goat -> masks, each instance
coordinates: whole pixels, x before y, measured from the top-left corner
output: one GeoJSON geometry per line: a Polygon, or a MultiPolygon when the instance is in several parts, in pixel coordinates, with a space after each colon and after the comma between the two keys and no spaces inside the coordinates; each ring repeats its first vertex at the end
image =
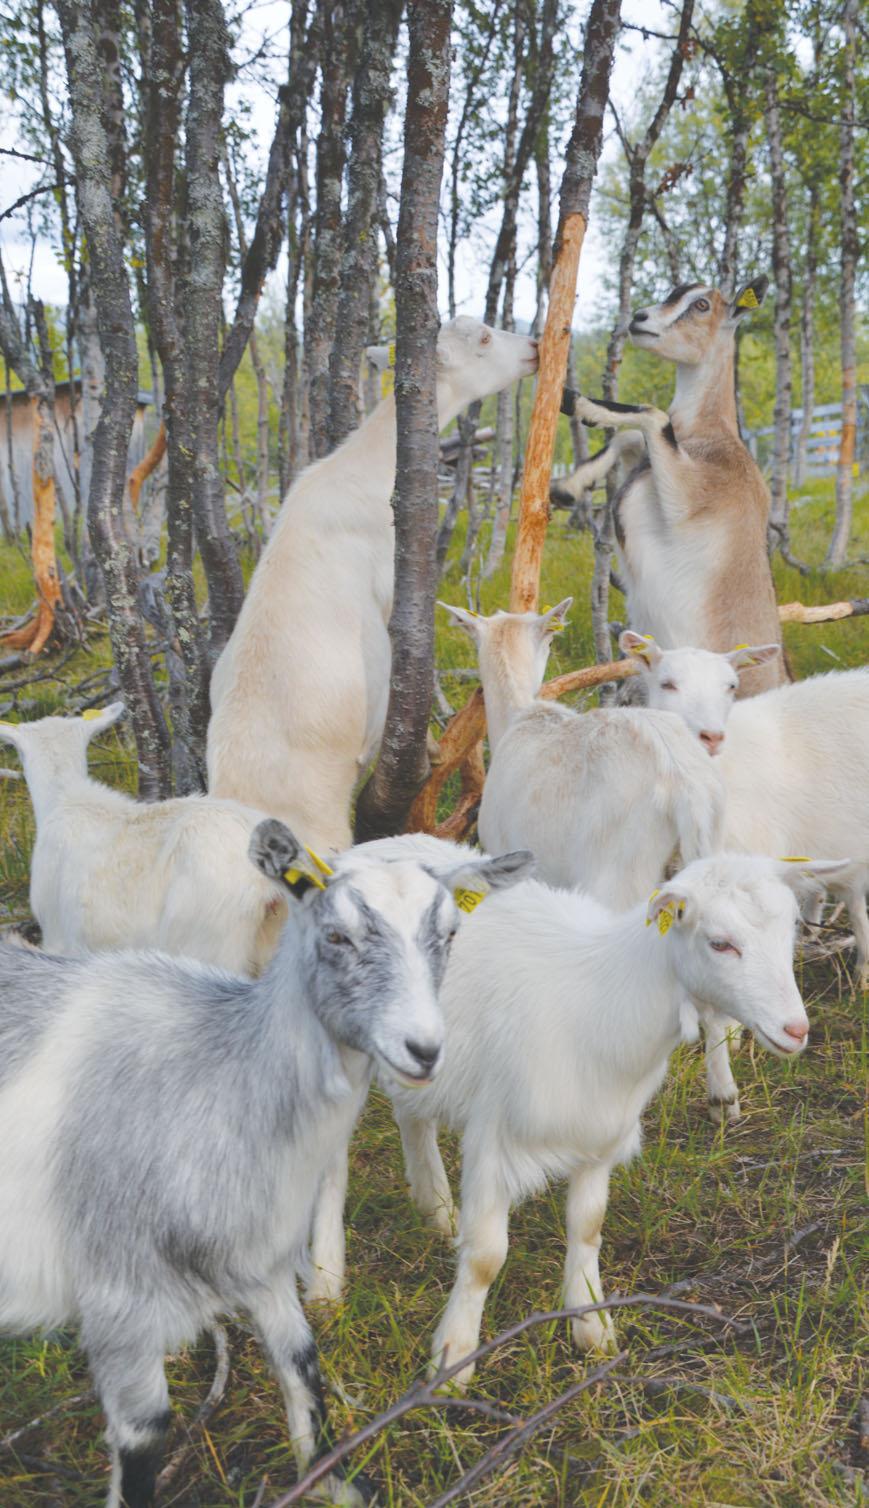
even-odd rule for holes
{"type": "Polygon", "coordinates": [[[184,954],[237,973],[258,973],[272,955],[286,912],[282,888],[249,864],[249,837],[264,815],[233,801],[194,796],[145,804],[88,777],[87,744],[123,716],[124,704],[119,702],[83,717],[48,717],[25,724],[0,723],[0,739],[12,744],[20,755],[34,808],[37,829],[31,869],[30,901],[47,951],[68,955],[107,949],[153,947],[172,954],[184,954]]]}
{"type": "MultiPolygon", "coordinates": [[[[290,912],[273,961],[257,981],[154,953],[105,953],[74,961],[4,946],[0,958],[0,1329],[16,1332],[77,1321],[108,1423],[112,1462],[109,1508],[149,1508],[170,1413],[163,1359],[223,1312],[245,1311],[254,1323],[284,1392],[290,1432],[300,1469],[327,1442],[315,1344],[295,1290],[322,1171],[345,1148],[375,1061],[387,1067],[392,1081],[423,1085],[439,1072],[444,1027],[437,996],[460,915],[449,888],[477,887],[488,865],[461,852],[435,877],[409,857],[399,863],[347,857],[337,875],[309,854],[280,822],[266,819],[253,832],[249,855],[264,877],[283,888],[290,912]]],[[[333,1475],[326,1485],[343,1503],[362,1503],[360,1493],[333,1475]]]]}
{"type": "MultiPolygon", "coordinates": [[[[805,1048],[809,1024],[793,975],[792,956],[797,907],[794,892],[815,874],[825,880],[840,865],[819,861],[797,866],[757,857],[719,855],[695,861],[627,913],[612,913],[586,895],[555,891],[532,879],[477,909],[458,933],[439,996],[447,1027],[444,1066],[435,1084],[408,1093],[399,1085],[392,1089],[414,1199],[440,1228],[448,1227],[450,1190],[437,1145],[437,1125],[447,1125],[463,1135],[457,1279],[433,1341],[433,1361],[456,1361],[476,1348],[486,1294],[507,1256],[509,1208],[555,1176],[568,1176],[565,1306],[577,1306],[603,1297],[597,1261],[611,1168],[640,1150],[642,1111],[663,1080],[671,1051],[710,1009],[738,1018],[772,1054],[791,1058],[805,1048]]],[[[456,865],[455,846],[429,836],[413,835],[363,845],[375,856],[394,859],[412,855],[433,872],[456,865]]],[[[580,1348],[613,1348],[610,1317],[600,1312],[573,1320],[573,1339],[580,1348]]]]}
{"type": "MultiPolygon", "coordinates": [[[[573,504],[587,487],[598,484],[617,463],[625,477],[614,502],[614,520],[631,625],[650,630],[663,647],[674,648],[687,642],[722,652],[741,639],[782,642],[767,549],[768,487],[739,434],[734,385],[734,341],[737,326],[764,298],[769,279],[757,276],[731,299],[703,284],[679,285],[661,304],[636,311],[629,326],[632,343],[676,364],[676,391],[668,413],[648,405],[624,404],[567,393],[564,402],[584,423],[616,430],[615,440],[551,489],[552,500],[573,504]]],[[[751,670],[740,682],[740,695],[750,696],[788,679],[782,658],[751,670]]]]}
{"type": "MultiPolygon", "coordinates": [[[[869,668],[831,672],[772,690],[733,706],[735,683],[740,669],[776,652],[776,646],[749,646],[722,656],[691,648],[663,652],[653,640],[625,632],[620,641],[622,649],[638,657],[649,707],[666,707],[682,716],[691,732],[713,756],[725,788],[724,844],[735,850],[777,855],[848,851],[857,857],[846,872],[837,874],[827,887],[845,901],[854,931],[860,988],[869,988],[869,921],[866,902],[869,880],[869,668]]],[[[809,915],[819,921],[819,898],[811,901],[809,915]]]]}
{"type": "MultiPolygon", "coordinates": [[[[215,667],[211,684],[212,716],[208,733],[209,788],[215,795],[249,802],[289,821],[305,840],[318,848],[340,850],[350,844],[349,814],[353,788],[379,748],[387,708],[391,655],[387,626],[392,611],[394,542],[391,504],[395,475],[396,438],[394,398],[390,395],[333,454],[309,467],[291,487],[253,577],[236,627],[215,667]]],[[[537,368],[537,343],[462,316],[443,326],[438,339],[438,413],[442,427],[473,399],[498,391],[537,368]]]]}
{"type": "Polygon", "coordinates": [[[676,716],[627,708],[593,709],[582,713],[536,699],[554,634],[564,627],[571,597],[541,615],[498,612],[490,618],[440,603],[476,643],[488,723],[491,758],[478,819],[481,846],[493,854],[522,847],[534,851],[542,878],[554,885],[585,890],[599,901],[618,909],[634,903],[659,881],[677,844],[685,863],[718,847],[723,795],[717,775],[676,716]]]}

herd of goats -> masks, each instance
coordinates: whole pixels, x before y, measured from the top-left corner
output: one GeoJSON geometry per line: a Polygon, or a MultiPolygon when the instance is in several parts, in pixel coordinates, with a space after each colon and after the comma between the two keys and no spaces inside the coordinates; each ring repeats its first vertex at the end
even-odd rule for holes
{"type": "MultiPolygon", "coordinates": [[[[433,1364],[468,1357],[478,1343],[485,1297],[507,1255],[509,1209],[555,1176],[567,1179],[565,1305],[579,1309],[602,1298],[598,1259],[611,1168],[639,1152],[642,1116],[678,1043],[705,1033],[709,1111],[718,1122],[740,1115],[727,1043],[742,1026],[780,1058],[803,1051],[810,1027],[792,969],[797,920],[818,920],[828,891],[848,906],[864,983],[869,949],[869,669],[789,682],[766,546],[767,489],[737,430],[733,369],[735,329],[766,293],[759,277],[728,298],[707,285],[685,285],[632,317],[631,339],[677,366],[671,411],[570,397],[578,417],[615,437],[554,491],[576,496],[620,468],[615,520],[630,623],[620,647],[637,661],[643,703],[576,712],[538,697],[553,636],[564,628],[570,599],[538,614],[448,612],[477,646],[492,756],[478,821],[481,851],[417,833],[351,846],[352,793],[380,745],[389,693],[396,425],[390,396],[335,453],[311,466],[290,488],[212,682],[207,795],[143,804],[88,777],[87,744],[123,715],[124,706],[0,727],[0,737],[18,749],[37,820],[30,893],[44,948],[11,940],[0,951],[0,1329],[13,1333],[77,1323],[108,1423],[111,1508],[150,1506],[170,1416],[164,1359],[225,1312],[248,1315],[280,1380],[299,1469],[327,1447],[316,1347],[299,1296],[336,1302],[343,1285],[348,1146],[374,1074],[392,1098],[414,1202],[445,1236],[457,1232],[457,1277],[433,1341],[433,1364]],[[437,1142],[439,1125],[462,1134],[462,1189],[457,1215],[437,1142]]],[[[438,345],[439,422],[536,370],[536,342],[460,317],[442,327],[438,345]]],[[[582,1350],[612,1350],[613,1321],[601,1310],[576,1315],[572,1338],[582,1350]]],[[[320,1486],[331,1502],[362,1504],[364,1488],[335,1471],[320,1486]]]]}

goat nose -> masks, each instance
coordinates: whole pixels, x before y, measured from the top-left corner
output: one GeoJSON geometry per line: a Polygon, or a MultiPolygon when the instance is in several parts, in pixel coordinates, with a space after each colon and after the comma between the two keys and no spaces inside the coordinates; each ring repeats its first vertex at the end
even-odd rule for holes
{"type": "Polygon", "coordinates": [[[724,740],[725,735],[722,733],[705,730],[700,732],[699,738],[711,756],[717,754],[724,740]]]}
{"type": "Polygon", "coordinates": [[[805,1022],[797,1021],[786,1023],[784,1027],[784,1032],[798,1042],[803,1042],[808,1035],[809,1029],[809,1024],[807,1020],[805,1022]]]}
{"type": "Polygon", "coordinates": [[[410,1039],[405,1039],[405,1046],[410,1055],[417,1060],[421,1068],[428,1071],[434,1066],[440,1054],[440,1044],[420,1043],[410,1039]]]}

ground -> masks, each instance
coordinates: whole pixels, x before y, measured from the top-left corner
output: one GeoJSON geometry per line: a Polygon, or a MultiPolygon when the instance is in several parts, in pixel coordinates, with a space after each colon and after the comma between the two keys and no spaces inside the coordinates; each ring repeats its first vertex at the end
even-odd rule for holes
{"type": "MultiPolygon", "coordinates": [[[[812,1024],[811,1046],[796,1064],[776,1061],[746,1039],[736,1061],[744,1118],[721,1132],[705,1119],[702,1055],[695,1046],[679,1049],[664,1089],[646,1113],[644,1155],[614,1178],[601,1262],[606,1292],[675,1292],[737,1320],[732,1331],[650,1310],[624,1312],[616,1323],[630,1358],[607,1381],[564,1408],[505,1472],[481,1485],[472,1501],[493,1508],[839,1508],[869,1499],[869,1460],[860,1455],[857,1413],[866,1382],[869,1130],[864,1101],[867,1072],[867,997],[853,991],[847,953],[827,963],[798,965],[812,1024]]],[[[404,1189],[398,1140],[385,1099],[374,1093],[354,1142],[349,1203],[348,1293],[338,1312],[315,1315],[334,1427],[356,1429],[392,1402],[419,1374],[453,1274],[449,1248],[421,1225],[404,1189]]],[[[106,1490],[100,1415],[73,1335],[0,1343],[0,1504],[5,1508],[96,1507],[106,1490]],[[58,1407],[16,1443],[22,1455],[3,1448],[1,1436],[58,1407]]],[[[207,1429],[192,1432],[193,1455],[163,1502],[191,1508],[250,1508],[267,1474],[266,1505],[294,1481],[277,1389],[251,1337],[233,1328],[230,1385],[207,1429]]],[[[432,1503],[503,1433],[503,1424],[452,1408],[415,1413],[380,1436],[364,1463],[382,1506],[410,1508],[432,1503]]],[[[561,1191],[557,1187],[515,1212],[509,1258],[487,1306],[483,1333],[489,1337],[527,1313],[557,1304],[564,1235],[561,1191]]],[[[480,1367],[470,1396],[528,1415],[582,1377],[585,1366],[569,1349],[564,1325],[536,1328],[480,1367]]],[[[589,537],[569,535],[559,514],[546,547],[544,601],[576,595],[572,626],[554,645],[551,674],[592,659],[587,603],[591,557],[589,537]]],[[[31,817],[21,786],[0,782],[0,922],[25,917],[31,817]]],[[[786,630],[789,657],[797,675],[869,661],[869,618],[786,630]]],[[[71,696],[70,689],[107,661],[99,642],[60,669],[66,683],[48,680],[13,694],[25,717],[85,701],[93,688],[71,696]]],[[[170,1362],[177,1446],[210,1383],[214,1361],[209,1341],[170,1362]]],[[[840,573],[776,571],[779,600],[814,602],[867,594],[865,564],[840,573]]],[[[831,488],[816,483],[793,517],[794,550],[812,563],[821,559],[831,523],[831,488]]],[[[438,648],[444,693],[457,706],[470,688],[449,670],[473,665],[471,644],[441,623],[438,648]]],[[[113,731],[93,753],[92,768],[105,779],[130,783],[130,751],[113,731]]],[[[22,611],[30,597],[24,562],[4,573],[22,597],[3,606],[22,611]]],[[[484,611],[506,601],[505,571],[482,589],[484,611]]],[[[869,554],[869,505],[864,501],[851,555],[869,554]]],[[[440,590],[445,600],[467,601],[455,569],[440,590]]]]}

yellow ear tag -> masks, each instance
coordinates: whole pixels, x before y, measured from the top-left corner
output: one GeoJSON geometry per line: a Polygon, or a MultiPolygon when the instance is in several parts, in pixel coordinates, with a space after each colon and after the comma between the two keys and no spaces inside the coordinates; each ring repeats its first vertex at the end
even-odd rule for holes
{"type": "Polygon", "coordinates": [[[781,856],[779,861],[789,863],[811,863],[812,859],[808,856],[781,856]]]}
{"type": "Polygon", "coordinates": [[[657,924],[660,935],[665,936],[672,926],[674,919],[674,915],[673,908],[668,906],[662,909],[657,918],[657,924]]]}
{"type": "Polygon", "coordinates": [[[753,287],[749,286],[744,290],[737,303],[736,307],[752,309],[759,307],[759,301],[754,291],[753,287]]]}
{"type": "Polygon", "coordinates": [[[388,360],[387,362],[388,368],[394,368],[396,360],[396,344],[394,340],[388,344],[388,360]]]}
{"type": "Polygon", "coordinates": [[[453,896],[458,909],[467,914],[473,911],[485,898],[487,892],[477,892],[461,887],[456,887],[453,892],[453,896]]]}
{"type": "Polygon", "coordinates": [[[320,878],[298,869],[291,868],[283,873],[283,878],[289,886],[293,886],[303,881],[317,889],[325,890],[326,886],[320,878]]]}
{"type": "Polygon", "coordinates": [[[318,870],[320,874],[326,877],[332,877],[334,872],[326,862],[314,851],[305,844],[305,850],[318,870]]]}
{"type": "MultiPolygon", "coordinates": [[[[648,904],[651,905],[651,903],[660,892],[658,888],[655,888],[651,893],[649,897],[648,904]]],[[[647,915],[645,922],[646,927],[650,926],[653,920],[651,916],[647,915]]]]}
{"type": "MultiPolygon", "coordinates": [[[[567,625],[564,621],[559,621],[548,625],[549,632],[560,632],[566,629],[567,625]]],[[[541,615],[544,616],[551,611],[551,605],[544,605],[541,610],[541,615]]]]}
{"type": "Polygon", "coordinates": [[[83,720],[93,720],[99,718],[102,714],[101,709],[92,708],[84,711],[81,715],[83,720]]]}

